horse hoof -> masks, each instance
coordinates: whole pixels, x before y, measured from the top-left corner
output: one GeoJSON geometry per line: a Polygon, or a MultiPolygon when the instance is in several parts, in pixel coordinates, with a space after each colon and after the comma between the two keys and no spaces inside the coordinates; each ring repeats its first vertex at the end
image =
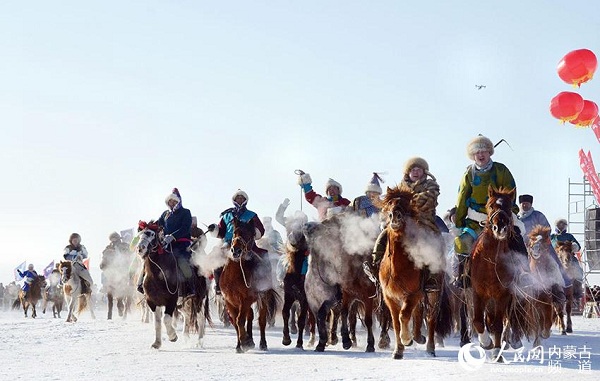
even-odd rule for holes
{"type": "Polygon", "coordinates": [[[295,347],[296,348],[301,350],[305,349],[303,347],[303,344],[302,343],[298,343],[295,347]]]}
{"type": "Polygon", "coordinates": [[[374,346],[367,346],[366,351],[364,352],[368,353],[372,353],[376,351],[375,350],[374,346]]]}
{"type": "Polygon", "coordinates": [[[485,350],[491,350],[493,347],[493,341],[492,343],[491,341],[489,345],[486,345],[480,344],[481,348],[485,350]]]}
{"type": "Polygon", "coordinates": [[[388,341],[386,341],[380,340],[378,344],[378,348],[381,349],[389,349],[390,345],[389,339],[388,341]]]}
{"type": "Polygon", "coordinates": [[[461,340],[459,344],[460,347],[464,347],[463,346],[471,343],[470,340],[466,339],[468,340],[461,340]]]}
{"type": "Polygon", "coordinates": [[[293,325],[290,327],[290,331],[292,334],[296,334],[298,333],[298,329],[297,326],[293,325]]]}
{"type": "Polygon", "coordinates": [[[419,335],[421,336],[415,338],[416,343],[420,344],[424,344],[426,343],[426,339],[423,335],[419,335]]]}
{"type": "Polygon", "coordinates": [[[566,331],[562,331],[561,334],[562,335],[567,335],[567,332],[566,331]]]}
{"type": "Polygon", "coordinates": [[[403,359],[403,353],[401,352],[394,352],[392,357],[394,358],[392,359],[403,359]]]}
{"type": "Polygon", "coordinates": [[[329,345],[334,346],[338,343],[338,338],[336,337],[332,337],[328,342],[329,345]]]}
{"type": "Polygon", "coordinates": [[[315,352],[324,352],[325,348],[325,345],[319,343],[315,348],[315,352]]]}
{"type": "Polygon", "coordinates": [[[566,332],[567,333],[573,333],[573,331],[571,327],[567,327],[566,332]]]}
{"type": "Polygon", "coordinates": [[[291,344],[291,340],[290,337],[284,337],[282,340],[282,344],[286,346],[290,345],[291,344]]]}
{"type": "Polygon", "coordinates": [[[510,345],[513,349],[519,349],[523,347],[522,341],[519,339],[514,342],[511,342],[510,345]]]}
{"type": "Polygon", "coordinates": [[[343,345],[342,345],[344,350],[346,350],[350,349],[353,345],[352,341],[350,340],[343,340],[343,345]]]}
{"type": "Polygon", "coordinates": [[[407,342],[405,342],[401,340],[401,341],[404,346],[409,346],[413,345],[414,342],[413,339],[408,340],[407,342]]]}
{"type": "Polygon", "coordinates": [[[430,356],[428,357],[436,357],[435,350],[431,351],[427,351],[426,353],[430,356]]]}
{"type": "Polygon", "coordinates": [[[151,348],[155,349],[159,349],[161,347],[161,343],[157,342],[156,342],[152,344],[151,347],[151,348]]]}
{"type": "Polygon", "coordinates": [[[262,342],[259,346],[259,349],[262,351],[266,351],[268,350],[267,345],[266,343],[263,344],[262,342]]]}

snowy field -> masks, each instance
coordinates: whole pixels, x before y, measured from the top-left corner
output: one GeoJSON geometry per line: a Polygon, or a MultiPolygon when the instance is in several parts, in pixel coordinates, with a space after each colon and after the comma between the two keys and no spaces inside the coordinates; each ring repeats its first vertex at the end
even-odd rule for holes
{"type": "MultiPolygon", "coordinates": [[[[47,313],[35,319],[23,317],[22,311],[0,311],[0,338],[1,380],[16,380],[24,377],[37,380],[281,380],[464,380],[499,379],[514,380],[533,379],[556,380],[600,380],[600,319],[586,319],[576,315],[573,324],[575,333],[567,336],[552,335],[544,344],[545,351],[543,360],[532,358],[531,344],[526,343],[521,362],[513,362],[517,353],[512,350],[505,352],[509,364],[477,363],[478,351],[474,347],[468,352],[474,360],[463,363],[458,361],[458,337],[447,338],[445,348],[437,348],[437,358],[428,358],[421,345],[407,349],[404,360],[391,360],[391,350],[378,350],[374,353],[364,353],[366,334],[363,328],[358,329],[359,347],[344,351],[340,344],[326,348],[325,353],[317,353],[305,346],[305,350],[294,349],[295,335],[291,347],[281,345],[281,318],[267,331],[269,351],[252,350],[244,354],[235,354],[236,338],[234,328],[225,328],[215,315],[213,328],[208,328],[202,346],[198,346],[196,337],[185,338],[178,327],[179,340],[175,343],[165,340],[160,351],[149,348],[155,338],[153,324],[142,323],[138,311],[134,311],[126,321],[119,317],[110,321],[106,320],[106,311],[100,308],[94,321],[86,311],[77,323],[66,323],[63,319],[54,319],[47,313]],[[552,359],[547,358],[551,351],[552,359]]],[[[256,328],[253,335],[258,344],[258,332],[256,328]]]]}

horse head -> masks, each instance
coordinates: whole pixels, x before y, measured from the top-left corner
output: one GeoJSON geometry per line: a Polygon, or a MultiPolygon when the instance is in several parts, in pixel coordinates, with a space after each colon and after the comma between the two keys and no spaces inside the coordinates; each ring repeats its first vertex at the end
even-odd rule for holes
{"type": "Polygon", "coordinates": [[[73,270],[71,261],[60,261],[58,269],[61,275],[61,281],[62,283],[66,283],[71,279],[73,270]]]}
{"type": "Polygon", "coordinates": [[[246,255],[252,252],[254,246],[255,230],[253,221],[248,222],[246,223],[241,221],[237,218],[234,218],[233,223],[234,228],[232,240],[231,245],[231,250],[233,258],[236,259],[243,255],[246,255]]]}
{"type": "Polygon", "coordinates": [[[136,252],[142,259],[149,255],[151,251],[155,249],[160,246],[158,242],[158,237],[160,229],[159,225],[151,221],[148,223],[143,222],[145,221],[140,221],[138,225],[138,233],[137,235],[138,241],[136,245],[136,252]]]}
{"type": "Polygon", "coordinates": [[[512,214],[512,207],[515,194],[515,190],[503,188],[495,189],[492,185],[488,189],[488,195],[489,197],[486,206],[488,213],[487,227],[490,228],[494,236],[498,240],[506,240],[512,230],[513,225],[512,214]]]}
{"type": "Polygon", "coordinates": [[[573,241],[556,241],[556,252],[560,260],[563,267],[568,268],[570,264],[573,253],[573,241]]]}
{"type": "Polygon", "coordinates": [[[413,193],[408,187],[401,185],[402,186],[391,188],[387,187],[387,192],[384,198],[381,202],[381,208],[384,215],[388,222],[388,226],[397,231],[403,229],[406,223],[406,218],[412,216],[413,214],[411,206],[411,201],[413,193]]]}
{"type": "Polygon", "coordinates": [[[528,235],[529,238],[528,249],[529,256],[534,260],[538,260],[544,254],[549,258],[551,247],[552,246],[550,238],[550,227],[540,225],[536,225],[528,235]]]}

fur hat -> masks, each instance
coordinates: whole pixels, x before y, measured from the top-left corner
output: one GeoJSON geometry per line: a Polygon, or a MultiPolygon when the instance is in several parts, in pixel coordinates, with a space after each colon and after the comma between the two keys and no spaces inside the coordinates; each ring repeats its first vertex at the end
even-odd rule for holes
{"type": "Polygon", "coordinates": [[[168,204],[170,200],[176,200],[179,205],[181,202],[181,197],[179,192],[177,188],[173,188],[172,192],[167,196],[165,200],[165,204],[169,205],[168,204]]]}
{"type": "Polygon", "coordinates": [[[568,223],[566,219],[562,218],[561,219],[557,219],[555,222],[555,226],[556,226],[560,223],[562,222],[563,223],[566,225],[568,225],[568,223]]]}
{"type": "Polygon", "coordinates": [[[490,156],[494,154],[494,145],[489,138],[479,135],[473,139],[468,143],[467,148],[467,156],[472,160],[474,160],[474,155],[479,151],[488,151],[490,154],[490,156]]]}
{"type": "Polygon", "coordinates": [[[524,202],[528,202],[532,204],[533,202],[533,196],[526,194],[522,194],[524,195],[520,195],[518,199],[519,203],[519,204],[524,202]]]}
{"type": "Polygon", "coordinates": [[[325,190],[326,192],[329,187],[333,186],[337,187],[339,189],[339,193],[341,196],[342,192],[342,188],[341,184],[331,178],[329,178],[325,185],[325,190]]]}
{"type": "Polygon", "coordinates": [[[384,181],[377,172],[373,172],[373,175],[370,181],[367,185],[365,190],[365,194],[367,192],[375,192],[380,194],[382,193],[382,189],[380,185],[380,181],[384,183],[384,181]]]}
{"type": "Polygon", "coordinates": [[[413,157],[408,160],[405,164],[404,169],[404,175],[408,175],[410,171],[413,167],[417,167],[422,168],[424,172],[428,172],[429,171],[429,167],[427,161],[420,157],[413,157]]]}
{"type": "Polygon", "coordinates": [[[232,200],[235,201],[235,199],[237,196],[241,196],[244,197],[246,202],[249,200],[248,197],[247,193],[242,190],[238,189],[232,196],[232,200]]]}
{"type": "Polygon", "coordinates": [[[116,240],[120,240],[121,238],[121,236],[116,232],[112,232],[109,236],[109,240],[111,241],[116,240]]]}

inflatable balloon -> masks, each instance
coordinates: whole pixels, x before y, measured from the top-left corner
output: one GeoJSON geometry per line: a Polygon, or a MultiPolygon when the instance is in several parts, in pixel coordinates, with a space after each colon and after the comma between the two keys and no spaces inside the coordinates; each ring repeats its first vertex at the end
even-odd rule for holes
{"type": "Polygon", "coordinates": [[[584,105],[584,100],[579,94],[571,92],[561,92],[552,99],[550,105],[550,111],[552,116],[564,122],[576,119],[583,109],[584,105]]]}
{"type": "Polygon", "coordinates": [[[577,117],[569,122],[570,123],[579,127],[587,127],[591,125],[594,121],[598,115],[598,107],[596,103],[588,100],[584,100],[584,106],[582,110],[577,117]]]}
{"type": "Polygon", "coordinates": [[[558,64],[557,71],[560,78],[567,83],[576,86],[580,86],[581,84],[591,80],[597,67],[597,59],[594,53],[587,49],[578,49],[570,52],[562,58],[558,64]]]}

